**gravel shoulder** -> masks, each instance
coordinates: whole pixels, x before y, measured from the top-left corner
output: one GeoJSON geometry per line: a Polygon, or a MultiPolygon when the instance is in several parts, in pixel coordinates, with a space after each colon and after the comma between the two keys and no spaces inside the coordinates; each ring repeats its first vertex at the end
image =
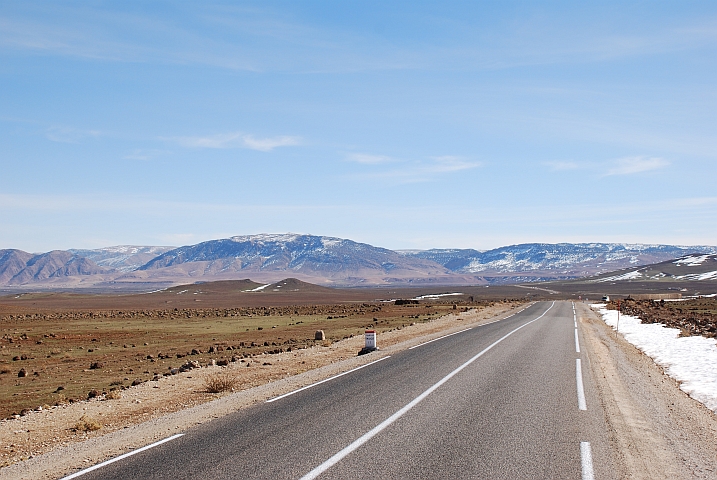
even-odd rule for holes
{"type": "Polygon", "coordinates": [[[80,466],[89,466],[181,432],[189,428],[332,376],[425,341],[475,325],[501,318],[522,306],[518,304],[500,304],[449,315],[424,323],[417,324],[382,334],[378,340],[381,351],[369,355],[355,356],[363,345],[363,337],[354,337],[325,347],[317,346],[308,349],[274,355],[224,367],[207,367],[145,383],[122,392],[122,398],[110,400],[95,399],[33,412],[18,419],[0,421],[0,457],[3,466],[0,470],[0,479],[51,479],[72,473],[80,466]],[[242,391],[221,395],[204,393],[206,377],[218,372],[231,372],[237,379],[242,391]],[[82,433],[73,430],[73,426],[84,416],[95,420],[103,426],[100,431],[82,433]]]}
{"type": "Polygon", "coordinates": [[[685,478],[717,479],[717,415],[680,390],[677,382],[670,378],[651,359],[610,329],[587,304],[576,303],[581,332],[607,421],[612,449],[617,453],[618,466],[622,478],[643,479],[661,479],[685,478]]]}

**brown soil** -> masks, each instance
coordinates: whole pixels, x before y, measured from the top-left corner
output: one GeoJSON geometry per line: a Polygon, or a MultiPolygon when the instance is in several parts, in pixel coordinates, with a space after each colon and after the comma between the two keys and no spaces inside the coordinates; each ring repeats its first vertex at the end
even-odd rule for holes
{"type": "MultiPolygon", "coordinates": [[[[620,311],[625,314],[638,317],[644,323],[660,323],[672,328],[680,328],[683,336],[697,335],[712,338],[717,337],[717,298],[700,298],[683,301],[661,301],[624,299],[620,301],[620,311]]],[[[618,305],[615,300],[608,303],[607,309],[617,310],[618,305]]]]}
{"type": "MultiPolygon", "coordinates": [[[[87,310],[10,314],[0,318],[0,418],[22,415],[28,410],[87,399],[89,395],[104,394],[174,373],[188,362],[197,362],[201,365],[229,363],[256,364],[257,358],[305,349],[317,345],[327,346],[337,341],[362,335],[366,328],[376,329],[380,334],[431,320],[454,311],[454,304],[428,303],[398,305],[388,302],[330,305],[299,305],[284,307],[260,307],[141,310],[87,310]],[[316,330],[323,330],[326,338],[320,341],[314,339],[316,330]]],[[[471,302],[470,308],[485,306],[493,303],[471,302]]],[[[464,310],[470,307],[465,304],[459,310],[464,310]]]]}
{"type": "MultiPolygon", "coordinates": [[[[202,366],[233,354],[238,359],[224,367],[212,366],[156,378],[133,387],[113,390],[97,388],[99,395],[95,398],[50,406],[46,405],[19,417],[0,421],[0,465],[6,465],[0,471],[1,478],[50,478],[86,462],[90,464],[132,447],[148,443],[166,434],[169,427],[173,434],[193,425],[282,393],[369,361],[396,348],[408,348],[407,340],[419,344],[419,338],[463,328],[469,323],[483,322],[515,308],[519,303],[500,302],[453,310],[453,305],[384,305],[377,311],[371,310],[378,307],[357,305],[354,311],[347,310],[334,319],[336,306],[311,307],[323,312],[320,317],[312,314],[302,318],[312,318],[310,326],[304,325],[303,347],[277,352],[276,346],[243,348],[176,359],[162,359],[177,366],[189,359],[201,359],[202,366]],[[123,441],[103,449],[78,447],[77,442],[102,436],[137,424],[157,426],[150,434],[140,428],[141,435],[129,442],[123,441]],[[233,395],[207,393],[207,381],[218,372],[230,373],[238,390],[244,391],[233,395]],[[363,345],[362,328],[371,322],[379,332],[380,353],[361,357],[355,355],[363,345]],[[304,338],[308,332],[313,333],[319,324],[333,341],[309,342],[304,338]],[[97,432],[82,426],[93,422],[102,426],[97,432]],[[54,450],[58,453],[51,462],[47,456],[32,458],[54,450]],[[179,421],[174,425],[164,416],[172,412],[179,421]],[[223,400],[210,408],[202,405],[219,398],[223,400]],[[238,358],[236,353],[252,351],[249,356],[238,358]],[[7,466],[28,459],[32,459],[14,467],[7,466]],[[143,423],[161,418],[157,423],[143,423]]],[[[136,362],[159,369],[159,359],[152,363],[140,357],[157,349],[154,344],[125,348],[121,345],[113,349],[103,331],[94,330],[105,350],[121,356],[103,359],[106,367],[80,372],[83,379],[115,369],[112,376],[120,377],[119,370],[131,368],[121,362],[136,362]],[[141,355],[122,356],[128,350],[142,349],[141,355]]],[[[251,335],[271,333],[275,335],[295,327],[296,317],[293,312],[278,329],[252,330],[251,335]]],[[[35,348],[59,348],[36,343],[35,337],[56,341],[57,337],[46,338],[35,329],[22,343],[35,348]]],[[[197,325],[215,324],[208,335],[218,335],[219,326],[227,322],[226,317],[203,318],[197,325]]],[[[18,379],[18,391],[31,391],[31,379],[18,379]]],[[[83,317],[74,321],[76,328],[86,329],[90,319],[83,317]]],[[[74,351],[83,365],[89,361],[86,350],[74,351]]],[[[261,321],[277,322],[283,316],[261,315],[261,321]]],[[[64,349],[72,348],[74,336],[65,334],[64,349]]],[[[153,324],[146,317],[124,326],[153,324]]],[[[233,338],[219,343],[237,344],[239,339],[233,338]]],[[[158,340],[158,333],[151,329],[151,340],[158,340]]],[[[171,326],[180,331],[184,321],[171,326]]],[[[214,342],[201,341],[203,349],[214,342]]],[[[166,333],[169,343],[178,340],[166,333]]],[[[35,377],[35,384],[49,375],[35,377]]],[[[91,345],[86,338],[79,336],[85,345],[91,345]]]]}

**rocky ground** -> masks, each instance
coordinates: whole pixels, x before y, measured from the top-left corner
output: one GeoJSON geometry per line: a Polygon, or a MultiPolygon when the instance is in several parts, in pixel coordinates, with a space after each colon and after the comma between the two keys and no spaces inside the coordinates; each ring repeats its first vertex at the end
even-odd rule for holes
{"type": "MultiPolygon", "coordinates": [[[[713,298],[700,298],[676,302],[670,301],[636,300],[627,299],[620,301],[620,312],[629,315],[640,318],[643,323],[660,323],[672,328],[680,328],[682,336],[698,335],[710,338],[717,338],[717,299],[713,298]]],[[[607,308],[617,310],[618,306],[617,301],[610,301],[607,308]]]]}

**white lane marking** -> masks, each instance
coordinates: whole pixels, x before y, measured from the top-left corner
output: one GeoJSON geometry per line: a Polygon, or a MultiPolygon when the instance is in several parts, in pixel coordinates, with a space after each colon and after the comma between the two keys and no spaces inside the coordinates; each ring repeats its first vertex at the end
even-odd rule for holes
{"type": "Polygon", "coordinates": [[[591,452],[591,446],[589,442],[580,442],[581,461],[582,471],[582,480],[594,480],[593,462],[591,452]]]}
{"type": "MultiPolygon", "coordinates": [[[[471,327],[463,330],[446,335],[414,346],[408,348],[413,349],[433,342],[450,336],[470,330],[475,327],[471,327]]],[[[527,307],[514,313],[501,319],[496,320],[478,325],[480,327],[508,319],[524,310],[529,307],[527,307]]]]}
{"type": "Polygon", "coordinates": [[[183,436],[185,434],[177,434],[154,443],[103,462],[60,479],[61,480],[67,480],[75,478],[110,464],[157,446],[183,436]]]}
{"type": "Polygon", "coordinates": [[[580,353],[579,339],[578,336],[578,330],[579,329],[575,328],[575,343],[576,353],[580,353]]]}
{"type": "Polygon", "coordinates": [[[282,395],[266,400],[266,403],[270,403],[289,396],[299,392],[313,387],[340,377],[359,370],[384,360],[391,357],[390,355],[386,356],[358,367],[331,377],[303,387],[282,395]]]}
{"type": "Polygon", "coordinates": [[[541,318],[555,305],[554,301],[549,308],[540,316],[513,330],[496,341],[444,377],[413,400],[381,423],[305,475],[299,480],[311,480],[316,478],[383,430],[389,426],[419,403],[429,395],[461,371],[494,347],[519,330],[541,318]]]}
{"type": "Polygon", "coordinates": [[[576,376],[577,388],[578,402],[578,406],[580,410],[587,410],[585,395],[583,386],[583,382],[581,366],[581,360],[576,358],[576,376]]]}
{"type": "Polygon", "coordinates": [[[431,343],[435,341],[455,335],[466,331],[471,330],[471,328],[466,328],[466,329],[449,334],[445,335],[429,341],[410,347],[408,348],[411,349],[418,348],[418,347],[431,343]]]}

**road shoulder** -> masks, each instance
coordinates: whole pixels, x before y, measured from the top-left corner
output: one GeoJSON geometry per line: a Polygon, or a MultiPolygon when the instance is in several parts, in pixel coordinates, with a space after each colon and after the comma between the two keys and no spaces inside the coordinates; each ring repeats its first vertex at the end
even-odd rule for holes
{"type": "Polygon", "coordinates": [[[623,478],[647,479],[670,478],[717,478],[717,415],[680,390],[677,382],[670,378],[647,356],[614,332],[585,304],[576,303],[577,313],[594,379],[610,431],[609,435],[616,462],[623,478]]]}

